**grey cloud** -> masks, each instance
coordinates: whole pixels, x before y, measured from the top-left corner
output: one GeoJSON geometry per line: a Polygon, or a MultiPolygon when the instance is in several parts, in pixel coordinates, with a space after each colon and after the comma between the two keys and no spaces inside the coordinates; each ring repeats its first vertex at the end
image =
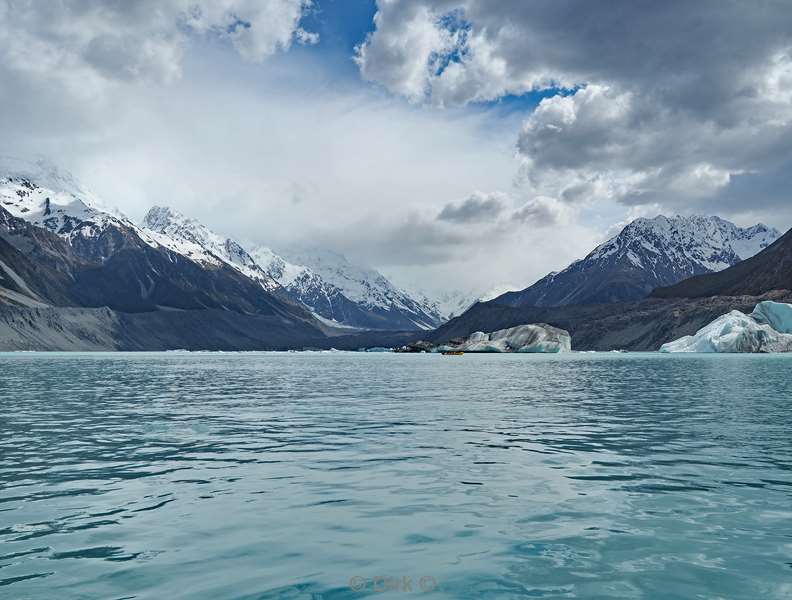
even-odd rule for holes
{"type": "Polygon", "coordinates": [[[350,255],[369,263],[388,266],[423,265],[436,265],[449,263],[464,247],[469,249],[478,247],[490,233],[490,229],[475,228],[463,230],[427,217],[417,212],[410,212],[403,218],[396,220],[377,220],[369,218],[355,222],[340,228],[326,229],[320,232],[314,232],[313,237],[320,240],[326,246],[337,248],[350,255]]]}
{"type": "Polygon", "coordinates": [[[376,265],[390,275],[398,275],[397,281],[409,281],[420,287],[437,290],[463,289],[484,283],[489,286],[512,281],[515,288],[525,287],[551,270],[557,270],[590,251],[599,240],[599,235],[570,223],[562,226],[546,215],[546,207],[537,207],[531,202],[515,211],[506,211],[498,222],[469,224],[463,227],[413,212],[401,220],[379,220],[368,218],[346,227],[328,229],[313,234],[312,239],[342,252],[359,263],[376,265]]]}
{"type": "Polygon", "coordinates": [[[438,214],[435,220],[439,223],[447,223],[457,226],[466,226],[468,231],[484,231],[485,236],[496,232],[500,234],[517,226],[530,225],[536,227],[546,227],[558,224],[566,220],[569,215],[569,209],[561,202],[553,198],[539,196],[523,203],[518,209],[508,210],[508,206],[515,201],[503,192],[476,192],[463,201],[447,203],[438,214]]]}
{"type": "Polygon", "coordinates": [[[567,217],[568,210],[563,204],[552,198],[538,197],[526,203],[521,207],[513,212],[510,217],[512,221],[522,224],[531,224],[538,227],[546,227],[559,224],[567,217]]]}
{"type": "Polygon", "coordinates": [[[492,221],[496,220],[505,209],[505,195],[497,192],[488,194],[476,192],[462,202],[449,203],[444,206],[437,216],[437,220],[455,223],[472,223],[492,221]]]}

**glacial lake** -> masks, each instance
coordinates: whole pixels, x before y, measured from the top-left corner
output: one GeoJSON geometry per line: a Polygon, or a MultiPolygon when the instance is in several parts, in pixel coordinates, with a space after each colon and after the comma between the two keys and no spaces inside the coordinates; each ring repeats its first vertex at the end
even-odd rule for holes
{"type": "Polygon", "coordinates": [[[792,355],[605,354],[461,356],[333,353],[0,354],[0,599],[330,599],[381,598],[792,599],[792,355]]]}

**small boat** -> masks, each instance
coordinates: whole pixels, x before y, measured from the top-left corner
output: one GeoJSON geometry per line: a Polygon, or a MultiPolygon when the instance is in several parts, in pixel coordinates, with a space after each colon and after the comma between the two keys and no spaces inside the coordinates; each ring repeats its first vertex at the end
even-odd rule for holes
{"type": "Polygon", "coordinates": [[[443,351],[442,353],[443,355],[456,356],[460,356],[464,355],[464,351],[443,351]]]}

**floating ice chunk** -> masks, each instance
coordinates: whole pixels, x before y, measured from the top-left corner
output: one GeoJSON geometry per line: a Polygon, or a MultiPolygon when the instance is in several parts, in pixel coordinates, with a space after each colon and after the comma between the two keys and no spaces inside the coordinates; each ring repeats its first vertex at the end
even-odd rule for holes
{"type": "Polygon", "coordinates": [[[688,352],[707,353],[749,353],[792,352],[792,305],[772,302],[764,302],[759,304],[750,316],[736,310],[718,318],[692,336],[687,336],[662,346],[660,351],[666,353],[688,352]]]}
{"type": "Polygon", "coordinates": [[[567,331],[543,324],[532,324],[528,325],[522,325],[489,333],[479,332],[473,333],[459,345],[453,347],[443,347],[443,349],[450,349],[468,352],[492,352],[501,353],[510,352],[533,353],[554,353],[571,351],[571,337],[567,331]]]}

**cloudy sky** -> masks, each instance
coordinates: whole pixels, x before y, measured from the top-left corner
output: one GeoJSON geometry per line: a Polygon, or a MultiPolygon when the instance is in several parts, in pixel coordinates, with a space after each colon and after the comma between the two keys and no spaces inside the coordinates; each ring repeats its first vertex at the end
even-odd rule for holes
{"type": "Polygon", "coordinates": [[[73,173],[106,201],[138,220],[154,204],[170,205],[237,239],[276,247],[298,243],[327,246],[391,275],[397,283],[428,290],[523,286],[585,254],[618,224],[636,216],[677,213],[719,214],[744,225],[762,221],[784,230],[792,226],[792,11],[787,1],[675,0],[655,1],[517,0],[0,0],[0,125],[3,155],[45,156],[73,173]]]}

